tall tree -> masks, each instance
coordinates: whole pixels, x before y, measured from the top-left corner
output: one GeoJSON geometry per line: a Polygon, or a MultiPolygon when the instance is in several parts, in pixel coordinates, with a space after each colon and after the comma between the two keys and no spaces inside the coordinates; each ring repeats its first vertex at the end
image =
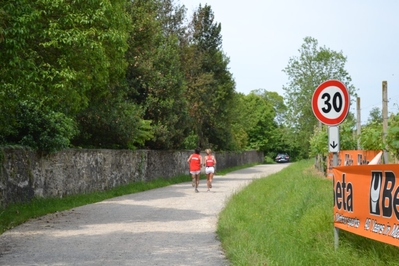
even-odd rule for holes
{"type": "Polygon", "coordinates": [[[361,127],[360,142],[362,149],[367,150],[380,150],[384,148],[383,141],[383,127],[382,122],[383,124],[382,114],[381,110],[377,107],[371,109],[367,123],[361,127]]]}
{"type": "Polygon", "coordinates": [[[311,104],[311,100],[314,90],[323,82],[330,79],[336,79],[345,84],[351,96],[355,96],[355,89],[351,82],[351,78],[345,68],[346,58],[342,52],[337,52],[325,47],[319,47],[316,39],[310,37],[306,37],[299,51],[300,55],[295,57],[290,58],[287,67],[283,70],[287,75],[289,80],[288,84],[284,87],[286,104],[288,108],[287,117],[287,121],[290,127],[294,129],[297,139],[301,139],[303,143],[300,156],[306,158],[309,153],[309,140],[313,133],[314,127],[319,123],[313,114],[311,104]]]}
{"type": "Polygon", "coordinates": [[[382,116],[382,112],[379,107],[375,107],[373,108],[372,108],[369,114],[368,123],[377,122],[375,123],[380,123],[382,127],[383,120],[382,116]]]}
{"type": "Polygon", "coordinates": [[[268,152],[272,149],[275,135],[275,131],[277,127],[277,123],[275,120],[276,113],[275,112],[274,107],[271,103],[267,98],[267,92],[262,95],[252,92],[245,97],[245,109],[240,111],[246,115],[244,115],[247,125],[246,124],[248,135],[248,148],[268,152]]]}
{"type": "Polygon", "coordinates": [[[159,0],[158,3],[159,7],[158,8],[158,17],[162,23],[163,34],[167,37],[177,37],[180,43],[183,41],[187,34],[187,26],[185,25],[186,13],[186,8],[178,4],[173,0],[159,0]]]}
{"type": "Polygon", "coordinates": [[[193,119],[193,127],[199,138],[198,146],[210,146],[217,149],[227,150],[232,149],[232,134],[231,123],[232,119],[231,112],[235,89],[235,83],[231,74],[228,69],[229,59],[223,52],[222,47],[221,24],[214,21],[214,14],[210,6],[206,5],[204,7],[200,6],[194,13],[190,26],[191,32],[189,42],[189,46],[186,50],[185,55],[185,59],[186,79],[188,83],[187,95],[190,105],[190,114],[193,119]]]}
{"type": "Polygon", "coordinates": [[[273,158],[278,153],[289,153],[291,158],[296,158],[298,154],[298,148],[300,145],[295,141],[296,137],[292,131],[286,124],[286,120],[287,106],[285,105],[283,97],[276,92],[273,92],[262,89],[259,89],[252,92],[260,96],[270,105],[271,105],[274,111],[274,123],[269,128],[267,134],[269,143],[267,150],[264,151],[266,156],[273,158]]]}
{"type": "Polygon", "coordinates": [[[168,149],[179,148],[188,132],[188,117],[187,104],[184,94],[185,84],[183,72],[180,64],[181,60],[179,50],[179,26],[184,13],[179,7],[173,8],[172,1],[138,0],[133,2],[130,14],[132,21],[132,28],[127,55],[129,63],[127,74],[127,79],[129,86],[129,99],[143,107],[145,111],[144,119],[151,120],[155,138],[146,142],[146,146],[153,149],[168,149]]]}
{"type": "Polygon", "coordinates": [[[119,84],[126,68],[124,53],[127,48],[127,27],[129,20],[124,10],[126,2],[121,0],[111,2],[106,0],[98,1],[89,1],[78,0],[70,3],[59,0],[43,0],[27,1],[23,0],[15,3],[6,0],[2,6],[7,15],[4,41],[0,43],[0,52],[2,73],[1,78],[6,90],[15,90],[20,98],[39,98],[47,105],[66,113],[73,113],[85,108],[91,99],[111,95],[109,88],[119,84]]]}
{"type": "MultiPolygon", "coordinates": [[[[90,142],[90,126],[94,124],[89,119],[108,114],[107,110],[123,99],[124,76],[127,65],[125,57],[130,20],[126,10],[127,0],[118,0],[112,1],[107,0],[91,1],[78,0],[74,1],[53,0],[13,1],[0,0],[3,11],[0,20],[1,25],[0,56],[0,103],[7,103],[6,105],[0,104],[0,123],[5,122],[0,128],[1,135],[8,136],[5,141],[10,140],[19,141],[12,138],[18,135],[22,139],[38,140],[44,137],[37,137],[37,131],[46,131],[51,127],[64,136],[47,135],[61,143],[69,143],[72,133],[71,119],[78,123],[81,135],[87,136],[84,143],[88,145],[97,145],[90,142]],[[23,107],[28,107],[32,115],[37,115],[36,119],[29,119],[39,124],[29,126],[37,130],[27,130],[23,125],[23,107]],[[91,109],[95,114],[89,115],[91,109]]],[[[142,119],[137,119],[137,124],[130,124],[133,128],[143,123],[142,119]]],[[[134,143],[135,136],[129,133],[129,142],[134,143]]],[[[137,107],[128,106],[127,110],[137,110],[137,107]]],[[[109,124],[102,129],[102,132],[110,128],[109,124]]],[[[76,143],[83,143],[79,136],[76,143]]],[[[129,114],[140,114],[134,111],[129,114]]],[[[109,117],[104,120],[114,119],[109,117]]]]}

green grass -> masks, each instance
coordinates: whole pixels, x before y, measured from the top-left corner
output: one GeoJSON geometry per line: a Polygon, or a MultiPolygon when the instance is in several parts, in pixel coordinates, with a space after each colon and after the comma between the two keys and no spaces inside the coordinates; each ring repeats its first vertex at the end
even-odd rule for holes
{"type": "MultiPolygon", "coordinates": [[[[23,223],[30,219],[42,216],[51,213],[58,212],[93,203],[102,201],[111,198],[120,196],[139,192],[167,186],[174,184],[191,181],[191,177],[187,174],[168,179],[161,178],[148,182],[138,182],[104,191],[78,195],[73,195],[61,198],[35,198],[29,203],[22,203],[12,204],[4,208],[0,208],[0,235],[7,230],[23,223]]],[[[224,175],[229,172],[249,167],[256,164],[245,165],[226,169],[217,172],[218,175],[224,175]]],[[[201,179],[206,179],[205,174],[201,174],[201,179]]]]}
{"type": "MultiPolygon", "coordinates": [[[[322,177],[313,170],[312,161],[302,161],[294,163],[278,173],[271,175],[266,178],[254,180],[250,185],[232,196],[226,207],[220,214],[217,231],[226,255],[232,265],[269,265],[366,265],[399,265],[399,248],[358,236],[341,230],[338,250],[334,248],[332,197],[332,181],[322,177]]],[[[34,199],[28,204],[14,204],[4,209],[0,209],[0,233],[33,218],[56,212],[65,210],[115,197],[179,183],[192,181],[187,174],[170,179],[160,179],[145,183],[141,182],[119,187],[108,191],[50,199],[34,199]]],[[[224,175],[230,172],[255,165],[254,164],[231,168],[221,171],[217,171],[216,175],[224,175]]],[[[201,179],[206,177],[202,174],[201,179]]]]}
{"type": "Polygon", "coordinates": [[[225,208],[221,213],[219,218],[217,232],[227,257],[233,265],[284,265],[399,265],[398,255],[399,251],[397,247],[389,245],[340,230],[339,247],[336,251],[334,245],[333,222],[333,204],[332,181],[321,176],[313,170],[312,160],[294,163],[280,172],[262,179],[254,180],[248,187],[233,195],[225,208]]]}

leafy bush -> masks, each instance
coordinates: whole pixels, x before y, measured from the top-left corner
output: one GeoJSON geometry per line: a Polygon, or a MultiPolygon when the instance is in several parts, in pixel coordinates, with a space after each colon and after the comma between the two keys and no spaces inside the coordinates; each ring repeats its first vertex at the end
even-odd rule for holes
{"type": "Polygon", "coordinates": [[[96,147],[114,149],[130,149],[134,150],[136,146],[143,145],[145,141],[153,138],[153,133],[151,125],[151,121],[142,119],[142,109],[138,106],[130,103],[116,102],[109,101],[111,102],[104,102],[102,106],[92,106],[77,116],[77,120],[81,134],[74,139],[72,143],[76,146],[81,146],[89,148],[96,147]]]}
{"type": "Polygon", "coordinates": [[[269,164],[275,163],[274,159],[273,158],[268,156],[264,156],[264,163],[269,164]]]}
{"type": "Polygon", "coordinates": [[[54,152],[69,147],[71,138],[77,133],[75,125],[72,119],[59,112],[52,111],[45,107],[30,101],[22,101],[17,104],[15,115],[14,124],[11,131],[2,138],[3,144],[14,144],[31,147],[33,149],[46,152],[54,152]]]}
{"type": "Polygon", "coordinates": [[[399,158],[399,113],[395,115],[392,115],[389,121],[389,126],[386,141],[388,146],[388,150],[393,153],[396,158],[399,158]]]}

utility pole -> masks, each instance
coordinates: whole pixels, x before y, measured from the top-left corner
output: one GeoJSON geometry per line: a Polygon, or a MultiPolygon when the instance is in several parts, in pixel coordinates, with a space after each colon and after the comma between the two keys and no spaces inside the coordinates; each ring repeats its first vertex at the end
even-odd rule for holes
{"type": "Polygon", "coordinates": [[[384,149],[383,154],[384,164],[387,164],[388,162],[388,152],[386,149],[386,138],[388,127],[388,106],[387,87],[387,81],[383,81],[382,84],[382,108],[383,128],[383,145],[384,149]]]}
{"type": "Polygon", "coordinates": [[[360,97],[357,97],[357,149],[360,150],[361,150],[360,142],[361,128],[361,118],[360,97]]]}

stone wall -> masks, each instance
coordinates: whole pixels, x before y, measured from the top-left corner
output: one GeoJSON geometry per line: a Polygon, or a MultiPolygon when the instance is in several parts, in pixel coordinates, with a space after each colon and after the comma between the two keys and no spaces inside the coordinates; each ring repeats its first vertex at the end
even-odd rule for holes
{"type": "MultiPolygon", "coordinates": [[[[193,151],[163,151],[141,150],[134,151],[126,150],[109,150],[69,149],[43,156],[33,151],[15,148],[2,148],[0,156],[1,167],[0,172],[0,206],[6,206],[12,202],[26,202],[35,197],[63,197],[69,195],[104,190],[139,181],[150,181],[157,178],[168,178],[189,173],[187,159],[193,151]]],[[[232,152],[214,153],[217,160],[217,170],[252,163],[263,163],[263,152],[247,151],[238,153],[232,152]]]]}

